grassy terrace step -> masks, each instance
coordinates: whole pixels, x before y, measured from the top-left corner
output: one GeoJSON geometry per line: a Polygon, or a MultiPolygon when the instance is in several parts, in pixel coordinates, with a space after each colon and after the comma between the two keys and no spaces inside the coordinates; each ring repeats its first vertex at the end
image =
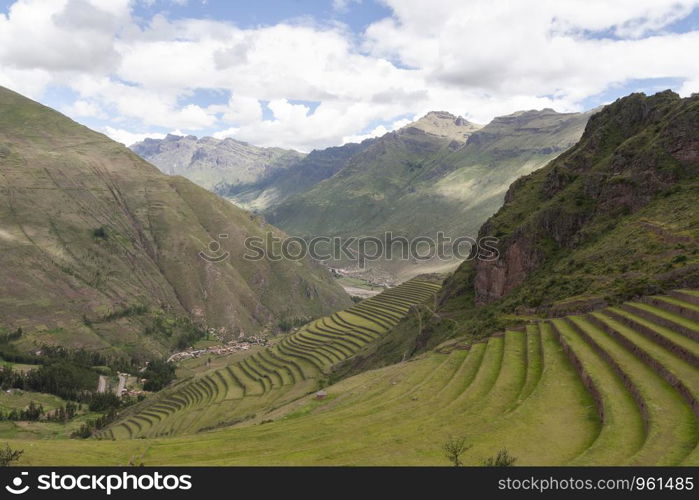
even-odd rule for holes
{"type": "Polygon", "coordinates": [[[317,340],[341,350],[346,357],[352,356],[356,352],[366,343],[349,334],[340,334],[314,324],[311,324],[304,327],[299,336],[312,339],[317,340]]]}
{"type": "Polygon", "coordinates": [[[627,309],[611,307],[606,310],[606,314],[610,316],[634,330],[646,336],[667,349],[672,351],[697,368],[699,368],[699,343],[671,329],[659,325],[647,320],[627,309]]]}
{"type": "Polygon", "coordinates": [[[410,308],[394,302],[381,300],[383,301],[374,301],[370,306],[370,307],[384,311],[385,311],[393,315],[397,315],[399,319],[408,312],[410,308]]]}
{"type": "Polygon", "coordinates": [[[657,325],[662,326],[687,337],[695,341],[699,342],[699,329],[694,329],[692,323],[687,321],[682,318],[658,308],[640,303],[628,303],[619,307],[625,311],[640,317],[657,325]]]}
{"type": "Polygon", "coordinates": [[[283,355],[305,361],[314,367],[317,372],[324,373],[326,366],[326,361],[322,358],[320,358],[312,354],[308,354],[304,349],[300,349],[287,343],[282,342],[277,345],[277,348],[283,355]]]}
{"type": "Polygon", "coordinates": [[[231,366],[228,366],[223,369],[230,379],[234,381],[234,385],[240,389],[241,393],[241,397],[247,396],[247,388],[243,382],[238,376],[231,366]]]}
{"type": "Polygon", "coordinates": [[[669,292],[670,296],[677,298],[685,302],[688,302],[695,305],[699,305],[699,291],[693,290],[686,290],[680,289],[682,290],[677,290],[669,292]]]}
{"type": "Polygon", "coordinates": [[[647,437],[647,409],[640,393],[629,377],[606,351],[586,333],[579,328],[576,323],[566,320],[553,320],[552,322],[580,361],[599,392],[604,411],[602,425],[598,436],[588,449],[574,460],[573,464],[588,465],[594,464],[605,465],[623,463],[639,451],[647,437]]]}
{"type": "Polygon", "coordinates": [[[693,320],[684,316],[668,307],[667,303],[660,301],[654,301],[652,302],[638,302],[631,304],[634,307],[651,312],[657,316],[675,323],[693,332],[699,332],[699,322],[693,320]]]}
{"type": "Polygon", "coordinates": [[[463,393],[460,397],[469,397],[469,399],[477,399],[486,395],[496,382],[501,368],[504,349],[504,337],[491,337],[487,342],[486,350],[479,370],[474,380],[468,390],[463,393]]]}
{"type": "Polygon", "coordinates": [[[274,356],[278,359],[288,362],[290,366],[298,367],[304,375],[303,378],[307,379],[315,377],[323,369],[323,365],[318,363],[316,359],[308,356],[302,352],[300,353],[295,350],[290,350],[285,346],[280,343],[273,348],[269,350],[269,354],[274,356]]]}
{"type": "Polygon", "coordinates": [[[238,366],[247,375],[252,379],[261,384],[262,390],[264,392],[271,388],[271,381],[267,375],[260,372],[250,361],[250,357],[247,357],[240,361],[238,366]]]}
{"type": "Polygon", "coordinates": [[[406,290],[400,293],[396,293],[389,296],[394,298],[409,301],[416,303],[425,301],[429,301],[434,298],[434,294],[428,293],[423,293],[415,291],[406,290]]]}
{"type": "Polygon", "coordinates": [[[344,326],[350,329],[355,329],[363,331],[371,335],[380,336],[385,332],[385,328],[376,324],[373,320],[368,319],[359,314],[355,314],[349,311],[344,311],[333,314],[329,319],[341,326],[344,326]]]}
{"type": "Polygon", "coordinates": [[[385,313],[372,308],[364,307],[360,307],[362,308],[357,308],[350,311],[356,314],[362,314],[366,317],[382,324],[384,329],[390,329],[398,323],[399,319],[394,316],[385,313]]]}
{"type": "Polygon", "coordinates": [[[253,362],[271,378],[274,386],[281,386],[293,383],[290,379],[288,372],[282,368],[276,366],[259,353],[256,353],[250,357],[250,361],[253,362]]]}
{"type": "Polygon", "coordinates": [[[315,332],[322,333],[328,336],[343,339],[348,343],[354,345],[356,349],[359,349],[368,343],[374,340],[376,338],[365,333],[350,329],[342,329],[336,324],[329,324],[329,322],[322,320],[308,326],[307,329],[315,332]]]}
{"type": "Polygon", "coordinates": [[[696,424],[693,412],[681,395],[663,378],[624,346],[590,321],[590,317],[570,317],[573,321],[599,345],[619,366],[626,373],[638,390],[648,411],[648,436],[643,446],[628,462],[632,464],[661,464],[668,465],[680,463],[696,444],[696,424]]]}
{"type": "Polygon", "coordinates": [[[526,326],[527,349],[526,354],[527,360],[526,375],[524,383],[521,391],[519,397],[520,402],[525,399],[533,392],[541,378],[543,367],[543,353],[541,341],[541,333],[538,324],[526,326]]]}
{"type": "Polygon", "coordinates": [[[381,335],[365,327],[351,324],[338,317],[325,317],[314,324],[321,328],[326,329],[333,332],[344,335],[349,335],[355,337],[362,342],[367,343],[371,342],[381,335]]]}
{"type": "Polygon", "coordinates": [[[394,295],[390,296],[379,296],[373,297],[373,303],[383,303],[388,304],[402,308],[407,309],[411,307],[414,303],[414,301],[394,295]]]}
{"type": "Polygon", "coordinates": [[[699,306],[672,297],[660,296],[653,296],[645,299],[646,304],[647,303],[676,314],[684,318],[686,318],[695,322],[699,322],[699,306]]]}
{"type": "Polygon", "coordinates": [[[616,320],[603,310],[602,312],[593,313],[589,319],[626,346],[630,350],[640,359],[652,368],[681,394],[693,410],[697,418],[699,418],[699,403],[696,398],[699,393],[699,370],[675,352],[669,350],[631,328],[616,320]]]}
{"type": "Polygon", "coordinates": [[[372,316],[381,318],[387,320],[389,324],[398,322],[404,315],[401,311],[392,310],[386,306],[384,306],[377,304],[370,304],[360,303],[349,309],[352,311],[361,311],[372,316]]]}
{"type": "Polygon", "coordinates": [[[491,391],[490,397],[494,400],[493,404],[489,405],[488,410],[485,414],[499,414],[515,405],[526,380],[527,360],[527,344],[526,333],[514,331],[507,331],[504,336],[504,345],[500,371],[491,391]]]}
{"type": "Polygon", "coordinates": [[[376,329],[374,325],[358,316],[350,314],[345,312],[346,320],[337,313],[329,317],[323,319],[323,323],[329,327],[342,332],[351,332],[364,337],[370,342],[381,336],[382,332],[376,329]],[[373,326],[366,326],[371,324],[373,326]]]}
{"type": "Polygon", "coordinates": [[[373,324],[374,328],[383,331],[390,329],[394,324],[393,320],[389,321],[382,319],[378,318],[363,311],[355,309],[349,309],[345,312],[353,315],[358,317],[372,324],[373,324]]]}
{"type": "Polygon", "coordinates": [[[290,378],[292,378],[294,383],[306,380],[307,376],[306,373],[301,366],[295,359],[281,357],[274,349],[269,349],[261,352],[261,355],[269,358],[278,366],[284,366],[290,374],[290,378]]]}
{"type": "Polygon", "coordinates": [[[244,360],[250,368],[263,377],[267,382],[269,388],[279,387],[284,385],[282,377],[277,372],[274,368],[268,367],[257,355],[253,354],[244,360]]]}
{"type": "Polygon", "coordinates": [[[349,357],[363,347],[367,343],[359,338],[348,333],[340,334],[321,326],[310,325],[305,328],[306,333],[311,335],[314,337],[322,339],[327,342],[331,342],[344,350],[349,357]]]}
{"type": "Polygon", "coordinates": [[[265,389],[263,382],[257,379],[243,366],[239,362],[229,367],[239,382],[245,389],[245,396],[256,395],[263,393],[265,389]]]}
{"type": "Polygon", "coordinates": [[[324,364],[326,363],[330,366],[345,359],[345,357],[326,342],[309,338],[299,332],[299,334],[285,339],[281,342],[282,345],[291,346],[301,349],[310,355],[315,357],[324,364]]]}

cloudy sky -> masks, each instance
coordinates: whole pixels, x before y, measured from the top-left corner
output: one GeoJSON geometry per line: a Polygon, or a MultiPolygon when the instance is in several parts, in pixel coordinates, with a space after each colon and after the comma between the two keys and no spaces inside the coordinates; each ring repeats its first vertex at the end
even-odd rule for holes
{"type": "Polygon", "coordinates": [[[699,91],[699,0],[248,0],[0,0],[0,84],[59,110],[77,120],[128,145],[147,136],[160,137],[169,132],[234,138],[265,146],[282,146],[305,151],[339,144],[392,130],[430,110],[446,110],[478,123],[518,110],[550,107],[562,112],[588,109],[634,91],[654,92],[669,87],[685,96],[699,91]]]}

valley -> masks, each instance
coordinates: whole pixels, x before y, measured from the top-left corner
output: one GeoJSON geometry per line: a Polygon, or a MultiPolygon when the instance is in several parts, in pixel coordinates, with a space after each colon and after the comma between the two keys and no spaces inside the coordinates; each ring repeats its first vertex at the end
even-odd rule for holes
{"type": "MultiPolygon", "coordinates": [[[[514,465],[699,465],[699,215],[695,201],[699,188],[699,97],[681,98],[671,91],[629,95],[593,112],[564,114],[548,110],[513,113],[481,127],[444,112],[434,113],[385,136],[332,150],[314,152],[225,190],[254,196],[303,165],[318,175],[302,189],[253,214],[179,176],[168,176],[123,147],[52,110],[5,89],[0,89],[0,164],[2,291],[0,298],[0,439],[21,453],[20,465],[449,465],[445,443],[463,441],[460,463],[476,467],[508,457],[514,465]],[[299,259],[246,259],[244,241],[249,237],[332,234],[372,234],[394,226],[410,237],[441,229],[436,222],[456,231],[470,230],[495,242],[466,261],[373,262],[362,271],[340,262],[299,259]]],[[[202,141],[185,137],[190,147],[202,141]]]]}

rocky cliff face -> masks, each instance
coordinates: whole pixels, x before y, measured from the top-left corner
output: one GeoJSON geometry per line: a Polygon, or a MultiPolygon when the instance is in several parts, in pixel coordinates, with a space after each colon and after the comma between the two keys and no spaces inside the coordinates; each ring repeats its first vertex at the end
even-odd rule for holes
{"type": "Polygon", "coordinates": [[[594,243],[626,220],[663,198],[667,204],[684,183],[696,181],[699,171],[699,95],[683,100],[669,90],[650,97],[640,94],[633,94],[606,107],[590,119],[579,143],[544,168],[518,180],[508,190],[503,208],[482,226],[479,236],[494,236],[500,239],[498,260],[477,260],[474,284],[477,303],[486,304],[502,298],[525,282],[542,264],[565,257],[568,253],[594,243]]]}
{"type": "Polygon", "coordinates": [[[170,175],[181,175],[207,189],[212,190],[218,186],[233,186],[257,183],[281,170],[286,169],[306,156],[296,151],[277,148],[261,148],[231,138],[221,139],[206,137],[168,135],[165,139],[148,139],[130,146],[138,155],[155,165],[163,172],[170,175]]]}

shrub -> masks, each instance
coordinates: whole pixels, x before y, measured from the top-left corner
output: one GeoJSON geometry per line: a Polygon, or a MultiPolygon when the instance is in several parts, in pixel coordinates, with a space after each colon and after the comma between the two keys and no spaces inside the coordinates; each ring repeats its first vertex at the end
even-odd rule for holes
{"type": "Polygon", "coordinates": [[[147,391],[158,391],[170,383],[175,377],[175,366],[171,363],[161,360],[154,360],[149,363],[142,375],[146,380],[143,387],[147,391]]]}
{"type": "Polygon", "coordinates": [[[0,449],[0,466],[4,467],[9,466],[14,462],[18,461],[24,452],[23,450],[14,450],[6,443],[5,447],[0,449]]]}
{"type": "Polygon", "coordinates": [[[101,227],[95,228],[92,231],[92,235],[94,238],[103,239],[103,240],[108,238],[108,235],[105,227],[103,226],[99,226],[101,227]]]}
{"type": "Polygon", "coordinates": [[[463,465],[460,459],[461,455],[471,447],[471,445],[466,445],[466,437],[458,437],[450,436],[449,438],[442,446],[445,457],[456,467],[462,466],[463,465]]]}
{"type": "Polygon", "coordinates": [[[289,317],[285,317],[280,319],[277,325],[281,331],[286,332],[290,331],[294,328],[302,326],[309,321],[305,318],[293,317],[294,318],[289,317]]]}
{"type": "Polygon", "coordinates": [[[483,466],[494,467],[504,467],[513,466],[517,459],[509,454],[509,453],[505,447],[498,452],[496,456],[489,458],[483,462],[483,466]]]}

